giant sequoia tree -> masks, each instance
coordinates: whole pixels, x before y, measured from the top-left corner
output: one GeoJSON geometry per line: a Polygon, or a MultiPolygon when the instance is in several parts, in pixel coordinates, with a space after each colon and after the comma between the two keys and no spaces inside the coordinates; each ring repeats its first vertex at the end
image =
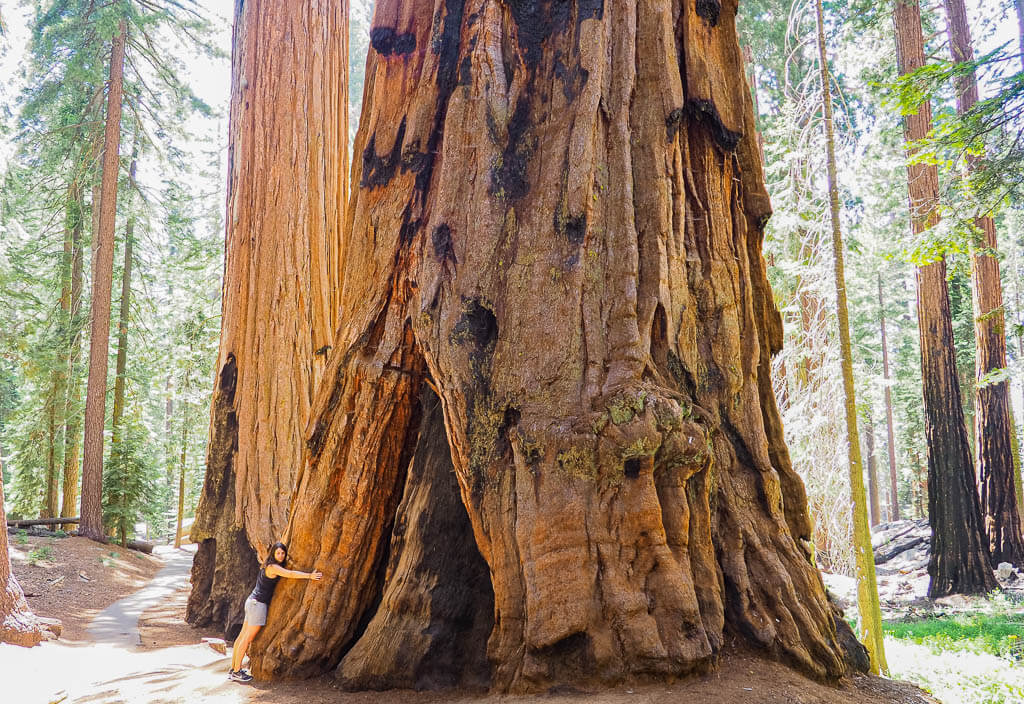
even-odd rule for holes
{"type": "Polygon", "coordinates": [[[243,601],[254,580],[257,566],[250,543],[265,548],[285,531],[290,500],[302,458],[302,439],[313,393],[336,329],[340,288],[340,250],[347,182],[347,34],[346,27],[347,3],[331,3],[330,11],[306,2],[238,2],[234,22],[226,254],[221,338],[212,408],[207,473],[191,537],[199,546],[192,573],[193,588],[186,616],[191,623],[215,623],[230,632],[241,626],[243,601]]]}
{"type": "Polygon", "coordinates": [[[43,639],[42,629],[28,606],[21,588],[11,570],[11,564],[8,549],[8,540],[4,502],[2,471],[2,458],[0,458],[0,525],[4,526],[0,534],[0,643],[11,643],[24,646],[35,646],[43,639]]]}
{"type": "MultiPolygon", "coordinates": [[[[279,453],[292,441],[300,472],[281,462],[242,463],[242,453],[259,454],[260,427],[247,403],[279,378],[279,402],[293,416],[315,375],[299,376],[291,365],[254,370],[266,338],[238,335],[229,355],[222,346],[213,415],[214,436],[200,519],[203,544],[194,569],[194,612],[229,605],[213,584],[252,556],[221,550],[222,542],[263,546],[281,524],[274,511],[289,506],[290,554],[298,567],[324,570],[322,583],[281,584],[252,655],[258,677],[310,675],[335,668],[348,687],[382,687],[483,683],[500,690],[537,688],[554,682],[671,676],[710,667],[729,634],[819,677],[834,678],[867,659],[831,606],[810,556],[810,523],[802,484],[789,463],[769,377],[770,357],[782,340],[761,254],[762,228],[770,213],[734,25],[735,2],[401,0],[379,0],[375,13],[338,288],[298,294],[311,280],[287,274],[271,279],[278,297],[264,297],[267,273],[249,268],[252,291],[238,294],[252,325],[305,346],[309,322],[277,302],[331,296],[338,323],[327,365],[315,389],[304,441],[276,433],[279,453]]],[[[257,138],[267,127],[257,111],[287,104],[294,131],[318,125],[281,94],[320,80],[310,72],[249,71],[253,54],[279,59],[267,21],[306,4],[249,1],[236,18],[231,189],[253,160],[290,157],[288,144],[257,138]]],[[[295,216],[259,193],[230,198],[225,326],[235,261],[283,240],[298,252],[311,245],[306,230],[286,230],[295,216]],[[243,230],[237,223],[272,212],[281,222],[243,230]]],[[[273,170],[260,173],[270,195],[291,174],[273,170]]],[[[299,47],[287,54],[302,59],[308,38],[286,20],[299,47]]]]}

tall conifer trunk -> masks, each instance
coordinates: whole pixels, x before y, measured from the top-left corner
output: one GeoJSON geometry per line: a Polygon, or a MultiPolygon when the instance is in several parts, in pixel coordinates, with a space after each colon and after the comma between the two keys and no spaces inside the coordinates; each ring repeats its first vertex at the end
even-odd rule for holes
{"type": "Polygon", "coordinates": [[[883,365],[884,397],[886,416],[887,444],[888,460],[890,484],[889,489],[889,521],[895,521],[900,520],[900,515],[898,497],[898,480],[896,460],[895,443],[891,388],[891,383],[885,313],[881,274],[877,278],[883,365]]]}
{"type": "MultiPolygon", "coordinates": [[[[990,562],[963,413],[956,363],[945,261],[941,260],[917,268],[917,296],[928,468],[927,483],[929,521],[932,531],[929,596],[937,597],[955,593],[986,593],[996,586],[990,562]]],[[[920,233],[937,223],[938,185],[937,167],[916,162],[907,166],[910,213],[913,232],[920,233]]],[[[917,0],[897,0],[894,7],[894,20],[899,71],[901,75],[915,70],[925,64],[924,45],[917,0]]],[[[927,101],[922,103],[916,113],[904,117],[904,132],[907,143],[926,138],[931,126],[931,108],[927,101]]]]}
{"type": "MultiPolygon", "coordinates": [[[[122,440],[122,419],[124,410],[128,343],[128,333],[131,311],[131,287],[133,263],[135,214],[129,211],[125,232],[124,251],[117,337],[117,351],[115,367],[115,380],[111,423],[112,427],[112,447],[116,447],[122,440]]],[[[130,208],[133,194],[136,187],[136,178],[138,147],[138,135],[136,135],[136,143],[133,147],[129,171],[129,191],[127,199],[130,208]]]]}
{"type": "MultiPolygon", "coordinates": [[[[770,213],[734,25],[736,4],[626,0],[518,3],[487,0],[379,1],[375,10],[350,214],[340,259],[344,271],[330,359],[314,396],[298,474],[290,488],[290,557],[298,568],[322,568],[324,581],[281,583],[251,656],[257,677],[305,676],[338,667],[343,680],[391,687],[422,671],[454,684],[484,675],[496,690],[539,689],[561,682],[606,683],[634,677],[666,678],[712,667],[728,635],[822,678],[837,678],[849,669],[843,654],[864,655],[830,605],[810,557],[810,524],[803,487],[790,463],[770,382],[770,355],[781,347],[782,332],[761,257],[763,226],[770,213]],[[386,644],[390,626],[414,659],[397,663],[386,644]],[[422,640],[458,644],[466,659],[447,649],[439,662],[422,640]],[[449,460],[457,483],[458,504],[440,483],[449,460]],[[405,589],[406,577],[436,585],[429,592],[405,589]],[[440,400],[441,423],[433,416],[427,386],[440,400]],[[448,562],[453,542],[476,546],[448,562]],[[437,506],[465,510],[442,522],[437,506]]],[[[235,106],[255,85],[274,94],[303,84],[246,71],[248,53],[260,46],[261,12],[282,11],[292,3],[246,3],[236,28],[236,61],[235,106]]],[[[253,353],[255,337],[224,358],[214,404],[233,409],[243,399],[240,355],[253,353]]],[[[229,259],[263,242],[248,229],[238,241],[229,229],[229,259]]],[[[237,203],[239,220],[267,210],[263,197],[237,203]]],[[[235,483],[242,501],[263,481],[250,470],[235,483]]],[[[251,502],[243,511],[250,538],[262,532],[251,502]]],[[[242,169],[266,157],[254,149],[242,169]]]]}
{"type": "Polygon", "coordinates": [[[104,539],[102,507],[103,438],[107,384],[111,295],[118,178],[123,76],[127,23],[122,18],[112,44],[103,161],[99,224],[93,248],[93,287],[91,319],[90,353],[85,415],[85,435],[82,480],[80,533],[96,540],[104,539]]]}
{"type": "Polygon", "coordinates": [[[866,413],[864,429],[865,439],[866,466],[868,479],[869,518],[871,528],[881,523],[881,512],[877,473],[877,465],[875,449],[874,425],[869,406],[866,413]]]}
{"type": "MultiPolygon", "coordinates": [[[[861,639],[868,651],[872,670],[876,674],[887,671],[874,560],[869,527],[868,504],[865,496],[855,393],[844,265],[844,248],[841,233],[837,167],[836,162],[830,75],[825,42],[823,9],[821,0],[815,0],[816,31],[826,147],[826,159],[834,275],[848,449],[849,476],[857,585],[859,621],[861,639]]],[[[873,523],[877,516],[877,492],[873,469],[873,431],[869,417],[867,425],[869,457],[868,470],[872,492],[870,506],[873,523]]]]}
{"type": "MultiPolygon", "coordinates": [[[[972,248],[972,274],[973,305],[977,348],[976,365],[975,441],[981,489],[981,502],[993,565],[1006,561],[1018,565],[1024,565],[1024,548],[1014,480],[1014,467],[1011,436],[1015,431],[1010,422],[1009,380],[985,384],[986,375],[1006,367],[1006,333],[994,219],[982,216],[974,221],[981,238],[972,248]]],[[[950,49],[954,63],[973,62],[970,30],[963,0],[945,0],[950,49]]],[[[964,114],[978,102],[978,88],[974,71],[955,77],[958,113],[964,114]]],[[[967,169],[973,170],[978,157],[967,155],[967,169]]]]}
{"type": "MultiPolygon", "coordinates": [[[[76,516],[78,511],[79,453],[81,445],[81,392],[80,365],[83,324],[82,315],[83,267],[84,261],[82,236],[83,230],[84,194],[81,182],[75,179],[72,200],[75,207],[68,212],[70,235],[70,253],[65,249],[65,256],[68,261],[67,277],[69,282],[68,295],[67,375],[67,390],[64,410],[65,426],[64,433],[63,476],[61,517],[76,516]]],[[[71,530],[75,524],[62,524],[63,530],[71,530]]]]}

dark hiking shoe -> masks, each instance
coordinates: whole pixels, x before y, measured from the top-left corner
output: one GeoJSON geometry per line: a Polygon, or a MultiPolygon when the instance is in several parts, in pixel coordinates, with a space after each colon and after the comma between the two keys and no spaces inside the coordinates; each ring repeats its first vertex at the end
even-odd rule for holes
{"type": "Polygon", "coordinates": [[[229,679],[236,682],[245,683],[251,682],[253,679],[252,675],[242,669],[237,671],[231,670],[229,673],[229,679]]]}

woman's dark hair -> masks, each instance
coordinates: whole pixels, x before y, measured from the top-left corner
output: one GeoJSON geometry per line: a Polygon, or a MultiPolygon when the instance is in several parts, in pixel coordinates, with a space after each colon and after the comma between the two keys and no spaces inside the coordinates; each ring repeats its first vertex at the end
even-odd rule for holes
{"type": "Polygon", "coordinates": [[[265,568],[271,564],[278,564],[282,566],[287,559],[287,546],[281,542],[275,542],[270,548],[266,559],[264,562],[263,567],[265,568]],[[280,562],[277,561],[275,554],[278,548],[281,548],[285,553],[285,560],[280,562]]]}

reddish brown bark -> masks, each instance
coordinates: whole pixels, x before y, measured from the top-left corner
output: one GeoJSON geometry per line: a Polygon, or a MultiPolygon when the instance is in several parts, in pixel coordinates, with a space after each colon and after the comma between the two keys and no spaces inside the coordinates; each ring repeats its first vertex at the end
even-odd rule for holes
{"type": "MultiPolygon", "coordinates": [[[[84,201],[83,188],[77,179],[73,186],[73,208],[69,206],[68,225],[71,235],[70,241],[65,242],[65,256],[68,268],[65,275],[69,283],[67,300],[68,322],[67,392],[64,409],[65,416],[61,517],[68,517],[78,515],[79,452],[81,445],[81,382],[80,378],[81,334],[84,327],[82,317],[83,261],[84,261],[82,240],[84,201]],[[70,252],[66,249],[70,244],[70,252]]],[[[76,525],[68,523],[61,526],[65,530],[71,530],[76,525]]]]}
{"type": "Polygon", "coordinates": [[[43,639],[43,631],[28,606],[21,588],[11,571],[4,504],[2,469],[2,458],[0,458],[0,528],[0,592],[0,643],[8,643],[29,647],[36,645],[43,639]]]}
{"type": "MultiPolygon", "coordinates": [[[[989,553],[982,522],[980,504],[974,481],[974,471],[964,420],[955,356],[945,261],[941,259],[917,269],[917,296],[926,434],[928,455],[928,515],[932,533],[929,596],[936,597],[954,593],[983,593],[995,588],[995,579],[989,565],[989,553]]],[[[938,219],[938,174],[935,165],[912,163],[907,166],[910,213],[913,231],[918,234],[935,225],[938,219]]],[[[901,75],[925,65],[924,46],[917,0],[897,0],[894,11],[898,67],[901,75]]],[[[904,117],[904,134],[908,143],[925,138],[931,128],[931,106],[926,100],[915,113],[904,117]]]]}
{"type": "Polygon", "coordinates": [[[884,301],[882,287],[881,274],[877,276],[880,314],[881,344],[882,348],[883,366],[884,396],[886,415],[887,445],[890,484],[889,489],[889,521],[895,521],[900,520],[900,515],[898,495],[898,483],[891,390],[891,378],[890,373],[884,301]]]}
{"type": "MultiPolygon", "coordinates": [[[[135,217],[134,213],[129,213],[125,233],[124,250],[117,334],[117,352],[115,366],[115,381],[111,419],[112,433],[112,445],[116,447],[122,438],[121,423],[124,410],[128,344],[128,328],[130,319],[135,217]]],[[[138,145],[138,135],[136,135],[136,142],[133,147],[129,170],[129,189],[128,198],[129,208],[136,183],[138,145]]],[[[122,535],[122,545],[125,539],[122,535]]]]}
{"type": "MultiPolygon", "coordinates": [[[[353,179],[357,184],[342,254],[341,318],[329,363],[314,399],[303,465],[292,504],[290,555],[299,569],[323,569],[323,582],[283,582],[271,604],[269,620],[251,650],[257,677],[306,676],[333,668],[348,651],[365,653],[371,662],[342,662],[340,677],[387,687],[411,681],[431,650],[418,646],[410,664],[375,646],[381,627],[422,634],[436,623],[424,600],[407,598],[385,567],[420,576],[426,531],[407,532],[425,491],[415,458],[423,430],[420,387],[433,384],[441,401],[447,447],[472,541],[489,568],[494,627],[466,629],[465,652],[486,652],[490,685],[497,690],[537,689],[559,682],[612,682],[631,677],[669,677],[711,667],[728,634],[823,678],[846,672],[837,622],[808,554],[810,527],[803,487],[789,462],[770,382],[770,354],[780,348],[782,331],[761,258],[762,229],[769,210],[734,26],[735,3],[658,5],[647,0],[512,3],[460,0],[414,3],[383,0],[376,5],[353,179]]],[[[456,588],[470,577],[464,572],[444,576],[456,588]]],[[[463,623],[477,623],[478,612],[459,613],[463,623]]]]}
{"type": "Polygon", "coordinates": [[[84,451],[82,477],[80,534],[101,541],[105,536],[102,517],[103,438],[107,384],[111,297],[118,176],[123,77],[127,23],[122,19],[112,43],[109,88],[104,142],[103,169],[98,225],[93,244],[93,281],[89,367],[86,398],[84,451]]]}
{"type": "MultiPolygon", "coordinates": [[[[995,222],[990,216],[974,220],[981,239],[972,249],[972,285],[976,344],[976,375],[979,382],[976,386],[975,440],[981,489],[981,501],[993,566],[1003,561],[1019,565],[1024,564],[1024,546],[1014,481],[1014,467],[1011,436],[1014,431],[1010,420],[1009,381],[982,384],[986,375],[1006,367],[1005,319],[999,268],[995,222]]],[[[945,0],[950,49],[954,63],[974,61],[970,30],[963,0],[945,0]]],[[[958,113],[964,114],[978,102],[978,87],[974,71],[955,77],[958,113]]],[[[977,157],[972,155],[967,158],[968,170],[973,170],[977,157]]]]}
{"type": "Polygon", "coordinates": [[[285,536],[293,492],[302,464],[302,442],[314,389],[321,375],[338,324],[342,233],[347,189],[347,2],[322,3],[268,1],[237,2],[234,23],[226,246],[222,328],[213,401],[206,477],[191,537],[200,545],[193,569],[187,619],[194,624],[216,623],[230,633],[242,625],[242,603],[256,576],[255,552],[285,536]]]}

